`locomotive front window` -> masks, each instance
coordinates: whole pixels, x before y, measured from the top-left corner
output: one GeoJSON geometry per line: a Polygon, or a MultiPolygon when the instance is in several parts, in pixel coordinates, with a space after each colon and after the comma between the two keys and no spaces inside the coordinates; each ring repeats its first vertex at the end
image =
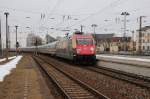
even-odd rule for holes
{"type": "Polygon", "coordinates": [[[81,38],[79,39],[78,37],[77,42],[77,44],[82,45],[92,45],[93,43],[93,39],[87,38],[81,38]]]}

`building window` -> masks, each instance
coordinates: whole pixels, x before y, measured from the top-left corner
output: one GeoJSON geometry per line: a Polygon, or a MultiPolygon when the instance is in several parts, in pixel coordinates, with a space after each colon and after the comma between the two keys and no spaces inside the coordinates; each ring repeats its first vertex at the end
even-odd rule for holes
{"type": "Polygon", "coordinates": [[[149,50],[150,48],[149,46],[147,46],[147,50],[149,50]]]}
{"type": "Polygon", "coordinates": [[[143,50],[145,50],[145,46],[143,46],[143,50]]]}
{"type": "Polygon", "coordinates": [[[145,40],[143,38],[143,43],[145,43],[145,40]]]}
{"type": "Polygon", "coordinates": [[[142,37],[144,37],[144,33],[142,33],[142,37]]]}

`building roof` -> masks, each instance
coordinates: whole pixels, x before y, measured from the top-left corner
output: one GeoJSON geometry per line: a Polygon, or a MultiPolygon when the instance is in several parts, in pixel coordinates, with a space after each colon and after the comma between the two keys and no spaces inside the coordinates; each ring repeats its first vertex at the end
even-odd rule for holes
{"type": "MultiPolygon", "coordinates": [[[[146,31],[146,30],[150,29],[150,26],[146,26],[141,28],[142,31],[146,31]]],[[[136,30],[139,31],[139,30],[140,29],[136,30]]]]}
{"type": "Polygon", "coordinates": [[[92,35],[95,36],[97,40],[102,39],[112,38],[114,36],[113,32],[112,34],[97,34],[93,35],[95,34],[92,35]]]}
{"type": "Polygon", "coordinates": [[[73,38],[92,38],[94,37],[90,34],[73,34],[73,38]]]}
{"type": "Polygon", "coordinates": [[[92,34],[94,38],[95,37],[96,40],[105,40],[113,37],[115,35],[113,34],[92,34]]]}
{"type": "Polygon", "coordinates": [[[92,34],[93,36],[94,38],[95,36],[96,41],[109,42],[124,42],[125,41],[130,42],[131,41],[131,37],[114,37],[114,34],[113,33],[109,34],[94,34],[96,35],[92,34]]]}
{"type": "Polygon", "coordinates": [[[105,37],[104,38],[100,38],[96,39],[98,38],[95,39],[102,42],[121,42],[125,41],[130,42],[131,41],[131,37],[105,37]]]}
{"type": "Polygon", "coordinates": [[[125,41],[129,42],[131,39],[131,37],[112,37],[111,40],[113,42],[121,42],[125,41]]]}

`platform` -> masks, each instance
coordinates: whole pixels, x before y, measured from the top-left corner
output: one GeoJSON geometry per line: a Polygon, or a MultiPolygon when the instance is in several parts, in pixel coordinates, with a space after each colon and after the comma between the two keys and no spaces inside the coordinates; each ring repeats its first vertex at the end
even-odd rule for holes
{"type": "MultiPolygon", "coordinates": [[[[48,89],[45,81],[41,74],[41,73],[37,67],[35,62],[33,60],[30,55],[23,55],[22,59],[19,62],[16,67],[16,68],[13,69],[9,75],[5,77],[3,81],[0,82],[0,99],[53,99],[53,98],[50,92],[51,92],[50,89],[48,89]]],[[[6,63],[7,64],[10,62],[6,63]]]]}
{"type": "Polygon", "coordinates": [[[123,71],[132,73],[136,74],[150,77],[150,64],[149,66],[150,62],[150,59],[147,59],[150,57],[141,58],[133,56],[126,56],[110,55],[106,55],[102,54],[104,55],[97,55],[97,59],[101,61],[98,61],[98,65],[101,66],[102,66],[115,69],[123,71]]]}

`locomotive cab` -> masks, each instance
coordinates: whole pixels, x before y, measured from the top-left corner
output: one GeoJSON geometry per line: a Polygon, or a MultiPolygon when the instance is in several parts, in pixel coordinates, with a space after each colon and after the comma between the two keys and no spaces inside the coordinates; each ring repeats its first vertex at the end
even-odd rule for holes
{"type": "Polygon", "coordinates": [[[81,61],[85,62],[89,61],[88,62],[90,61],[91,63],[95,63],[96,59],[96,57],[95,52],[96,54],[95,47],[95,42],[93,36],[89,34],[75,34],[73,35],[73,39],[74,45],[73,43],[74,55],[74,60],[77,61],[81,61]]]}

